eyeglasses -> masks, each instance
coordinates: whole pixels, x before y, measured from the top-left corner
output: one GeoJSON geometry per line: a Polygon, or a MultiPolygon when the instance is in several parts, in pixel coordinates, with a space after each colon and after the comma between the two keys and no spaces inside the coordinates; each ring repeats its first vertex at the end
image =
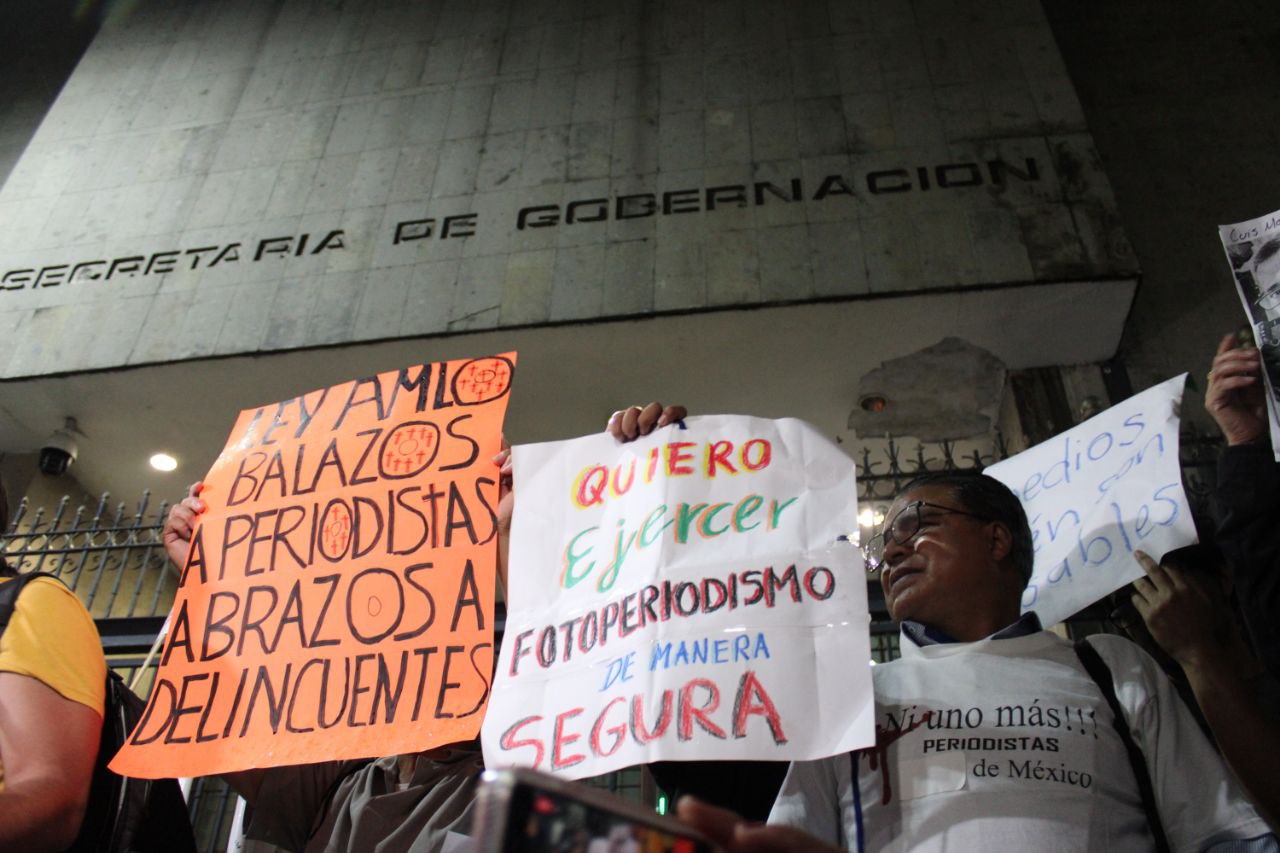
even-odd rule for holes
{"type": "Polygon", "coordinates": [[[899,545],[905,545],[919,533],[924,523],[924,508],[929,508],[934,515],[957,514],[988,522],[991,519],[967,511],[925,501],[916,501],[907,505],[892,518],[887,521],[882,531],[870,537],[862,549],[868,572],[875,572],[884,564],[884,554],[890,540],[899,545]]]}
{"type": "Polygon", "coordinates": [[[1261,293],[1257,303],[1258,307],[1268,311],[1273,311],[1280,307],[1280,281],[1274,283],[1261,293]]]}

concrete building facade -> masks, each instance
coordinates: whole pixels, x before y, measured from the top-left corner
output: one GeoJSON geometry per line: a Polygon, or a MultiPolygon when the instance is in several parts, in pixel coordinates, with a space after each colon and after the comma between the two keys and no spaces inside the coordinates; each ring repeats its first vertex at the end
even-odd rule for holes
{"type": "MultiPolygon", "coordinates": [[[[864,374],[955,336],[1014,370],[1104,361],[1115,353],[1140,270],[1047,15],[1038,2],[655,2],[334,3],[314,1],[138,3],[104,21],[0,190],[0,324],[13,344],[0,360],[0,374],[15,399],[1,431],[12,452],[30,448],[71,414],[85,431],[81,478],[90,491],[137,484],[102,456],[143,440],[183,447],[191,480],[215,451],[236,409],[403,362],[521,346],[532,400],[512,404],[517,436],[546,439],[594,428],[600,413],[667,388],[701,410],[742,410],[748,387],[757,412],[806,416],[842,441],[884,433],[852,418],[864,374]],[[596,352],[612,346],[645,352],[640,364],[602,367],[596,352]],[[176,399],[198,376],[200,418],[176,399]]],[[[917,422],[941,416],[926,405],[917,422]]]]}
{"type": "MultiPolygon", "coordinates": [[[[7,178],[0,193],[0,325],[11,344],[0,357],[0,437],[11,487],[54,498],[78,484],[35,477],[32,452],[71,415],[81,427],[81,458],[71,473],[90,491],[174,493],[204,470],[236,410],[368,371],[516,346],[526,354],[511,414],[513,438],[534,441],[593,429],[603,412],[652,395],[689,400],[696,409],[802,415],[851,446],[886,433],[855,413],[868,375],[900,358],[919,364],[911,384],[930,388],[931,362],[914,356],[950,336],[991,353],[1012,372],[1110,361],[1139,388],[1191,368],[1192,399],[1218,333],[1242,322],[1211,226],[1276,207],[1280,101],[1257,84],[1279,24],[1239,10],[1140,4],[1099,11],[1051,2],[952,2],[448,3],[200,2],[116,4],[77,18],[49,3],[13,9],[2,75],[10,106],[0,123],[7,178]],[[171,483],[137,464],[148,447],[179,447],[182,464],[171,483]]],[[[1097,369],[1057,370],[1069,403],[1107,392],[1097,369]]],[[[1016,446],[1019,414],[1010,393],[1002,423],[1016,446]]],[[[937,421],[937,410],[906,410],[908,429],[937,421]]]]}

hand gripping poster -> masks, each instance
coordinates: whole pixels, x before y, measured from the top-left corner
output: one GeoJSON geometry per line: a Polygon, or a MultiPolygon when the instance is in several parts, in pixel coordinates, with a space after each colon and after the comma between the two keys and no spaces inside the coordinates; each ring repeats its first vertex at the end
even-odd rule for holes
{"type": "Polygon", "coordinates": [[[514,352],[489,358],[420,365],[348,382],[241,413],[199,496],[207,506],[192,536],[148,708],[110,767],[125,775],[147,778],[204,775],[275,766],[412,752],[476,737],[488,694],[492,670],[498,492],[497,451],[515,363],[514,352]]]}
{"type": "Polygon", "coordinates": [[[1022,598],[1022,612],[1035,611],[1045,626],[1053,625],[1143,575],[1133,553],[1139,549],[1157,559],[1170,550],[1196,542],[1196,534],[1187,498],[1183,489],[1179,459],[1179,411],[1186,377],[1185,373],[1139,393],[1059,435],[988,468],[984,472],[1006,484],[1020,499],[1029,521],[1035,558],[1033,573],[1022,598]]]}
{"type": "Polygon", "coordinates": [[[510,551],[508,617],[482,738],[487,767],[530,766],[575,779],[660,759],[811,759],[867,746],[874,741],[865,571],[855,545],[837,539],[856,525],[854,463],[803,421],[714,415],[689,419],[624,445],[607,434],[514,448],[516,499],[510,551]]]}
{"type": "Polygon", "coordinates": [[[1258,218],[1230,225],[1219,226],[1219,232],[1236,284],[1238,293],[1252,329],[1254,341],[1262,356],[1266,406],[1271,444],[1276,461],[1280,461],[1280,210],[1258,218]]]}

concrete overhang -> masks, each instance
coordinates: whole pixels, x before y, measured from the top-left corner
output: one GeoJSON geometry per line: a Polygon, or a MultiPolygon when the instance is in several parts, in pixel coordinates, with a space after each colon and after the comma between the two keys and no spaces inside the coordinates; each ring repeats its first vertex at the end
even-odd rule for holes
{"type": "Polygon", "coordinates": [[[960,290],[492,331],[153,365],[128,369],[0,382],[0,452],[31,453],[71,415],[84,433],[71,475],[90,495],[106,491],[125,501],[147,489],[169,501],[181,495],[188,483],[200,478],[221,448],[238,411],[350,379],[412,364],[517,350],[521,357],[507,421],[507,435],[515,443],[566,438],[600,429],[613,410],[654,399],[687,404],[693,413],[749,413],[769,417],[798,416],[849,446],[858,439],[848,425],[850,410],[857,405],[859,377],[885,363],[954,337],[989,352],[1010,369],[1097,362],[1114,356],[1134,294],[1135,277],[960,290]],[[160,449],[179,458],[178,470],[163,475],[148,468],[148,457],[160,449]]]}

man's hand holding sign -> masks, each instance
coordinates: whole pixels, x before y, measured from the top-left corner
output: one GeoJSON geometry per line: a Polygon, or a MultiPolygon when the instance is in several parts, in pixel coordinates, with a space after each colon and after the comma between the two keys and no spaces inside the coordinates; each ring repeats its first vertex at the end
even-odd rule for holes
{"type": "Polygon", "coordinates": [[[166,546],[180,551],[184,523],[191,534],[161,665],[146,713],[112,768],[133,776],[200,775],[321,760],[415,751],[475,737],[488,695],[491,672],[495,558],[499,534],[499,469],[494,464],[516,356],[506,356],[417,366],[322,389],[278,404],[242,412],[224,450],[202,484],[183,501],[166,531],[166,546]]]}

